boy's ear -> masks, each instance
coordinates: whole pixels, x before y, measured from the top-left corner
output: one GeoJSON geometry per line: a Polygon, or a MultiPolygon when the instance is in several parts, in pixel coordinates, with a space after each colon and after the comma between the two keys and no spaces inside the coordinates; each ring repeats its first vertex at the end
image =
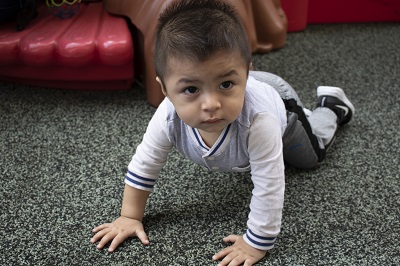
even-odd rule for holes
{"type": "Polygon", "coordinates": [[[159,84],[160,84],[162,92],[164,95],[164,96],[168,97],[167,94],[167,93],[163,84],[159,77],[157,75],[156,80],[159,84]]]}

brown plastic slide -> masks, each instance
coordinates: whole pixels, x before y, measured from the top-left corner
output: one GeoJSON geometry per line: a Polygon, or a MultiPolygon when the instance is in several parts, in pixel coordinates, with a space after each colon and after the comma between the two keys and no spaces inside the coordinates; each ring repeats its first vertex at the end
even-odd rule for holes
{"type": "MultiPolygon", "coordinates": [[[[153,54],[157,21],[159,15],[173,0],[103,0],[106,10],[113,14],[127,16],[141,33],[139,46],[140,50],[134,52],[136,58],[140,57],[143,63],[142,70],[144,75],[143,79],[149,103],[154,106],[158,106],[164,97],[158,84],[155,79],[156,77],[153,65],[153,54]]],[[[232,4],[236,7],[247,33],[251,49],[253,53],[265,53],[275,49],[283,47],[285,43],[287,30],[287,19],[282,9],[280,0],[223,0],[232,4]]]]}

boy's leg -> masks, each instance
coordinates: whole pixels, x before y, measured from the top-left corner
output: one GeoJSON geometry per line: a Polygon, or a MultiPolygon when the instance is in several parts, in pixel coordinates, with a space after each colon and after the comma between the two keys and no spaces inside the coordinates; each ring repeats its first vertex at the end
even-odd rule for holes
{"type": "Polygon", "coordinates": [[[304,113],[303,106],[296,92],[288,83],[278,76],[267,72],[255,71],[251,71],[250,74],[255,79],[268,84],[274,88],[279,93],[285,104],[287,112],[287,126],[283,138],[283,150],[284,160],[289,164],[297,168],[310,168],[314,167],[325,158],[325,147],[322,140],[318,136],[313,133],[313,129],[307,118],[306,114],[304,113]]]}
{"type": "MultiPolygon", "coordinates": [[[[336,127],[332,130],[328,130],[324,131],[324,127],[328,126],[330,129],[332,124],[336,124],[336,115],[329,110],[327,111],[327,118],[318,112],[317,117],[322,118],[320,124],[321,130],[316,129],[314,124],[308,119],[315,116],[314,112],[312,112],[310,117],[307,117],[302,107],[298,105],[294,99],[284,100],[287,111],[287,127],[283,136],[283,153],[285,161],[290,165],[297,168],[308,169],[316,166],[325,159],[326,152],[324,140],[319,134],[319,131],[323,132],[326,136],[328,138],[332,139],[335,133],[336,127]]],[[[319,122],[321,120],[315,119],[319,122]]]]}
{"type": "Polygon", "coordinates": [[[348,123],[351,119],[355,111],[353,104],[349,101],[344,92],[340,87],[321,86],[317,88],[317,94],[318,98],[317,103],[317,107],[308,118],[309,121],[312,126],[314,134],[318,135],[323,142],[324,146],[328,148],[333,141],[337,127],[348,123]]]}
{"type": "Polygon", "coordinates": [[[336,114],[327,108],[319,107],[314,110],[311,113],[307,118],[312,128],[313,134],[317,136],[322,143],[324,148],[332,143],[336,131],[338,126],[337,122],[337,118],[336,114]]]}
{"type": "Polygon", "coordinates": [[[317,107],[308,117],[304,112],[303,106],[294,89],[286,82],[278,76],[264,72],[251,72],[250,75],[257,79],[270,85],[276,89],[285,103],[288,121],[286,130],[283,137],[283,152],[285,161],[292,166],[299,168],[311,168],[317,166],[319,162],[323,161],[325,157],[327,147],[332,143],[338,125],[346,124],[351,118],[354,112],[354,108],[341,89],[334,87],[318,87],[318,100],[317,107]]]}
{"type": "Polygon", "coordinates": [[[284,100],[288,113],[288,127],[283,138],[284,154],[285,160],[293,166],[300,168],[312,168],[325,159],[326,150],[333,141],[338,126],[348,123],[351,119],[355,111],[354,105],[348,100],[342,89],[336,87],[320,86],[317,90],[318,101],[317,106],[306,119],[302,118],[302,113],[304,113],[304,109],[300,110],[295,105],[292,100],[284,100]],[[315,143],[315,137],[318,141],[319,148],[315,143]],[[307,144],[307,137],[309,136],[310,144],[307,144]],[[311,128],[312,133],[310,133],[308,127],[311,128]],[[298,120],[295,122],[296,116],[298,120]],[[313,150],[315,154],[313,157],[313,150]]]}

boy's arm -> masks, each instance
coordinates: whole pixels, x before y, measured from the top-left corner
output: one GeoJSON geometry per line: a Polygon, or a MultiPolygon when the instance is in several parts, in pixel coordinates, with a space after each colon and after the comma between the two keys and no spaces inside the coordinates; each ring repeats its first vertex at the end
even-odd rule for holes
{"type": "Polygon", "coordinates": [[[126,184],[125,183],[121,212],[121,216],[124,217],[140,221],[142,221],[144,214],[145,208],[147,201],[150,192],[148,191],[137,189],[126,184]]]}
{"type": "Polygon", "coordinates": [[[142,142],[138,146],[134,155],[128,166],[128,171],[126,175],[125,182],[126,184],[141,190],[153,191],[157,179],[163,166],[166,164],[168,154],[171,152],[173,146],[169,139],[167,116],[168,113],[167,98],[160,105],[149,123],[145,134],[144,134],[142,142]]]}
{"type": "Polygon", "coordinates": [[[263,250],[270,250],[274,245],[276,236],[279,234],[281,225],[285,186],[282,135],[283,135],[281,123],[277,117],[270,113],[262,113],[256,117],[250,129],[249,142],[249,153],[251,169],[252,181],[254,185],[250,206],[250,212],[247,224],[248,228],[247,232],[243,236],[246,243],[255,248],[263,250]]]}
{"type": "Polygon", "coordinates": [[[168,141],[166,122],[167,108],[165,100],[159,107],[150,122],[148,126],[142,142],[138,147],[128,167],[128,172],[125,178],[125,187],[121,211],[121,216],[112,223],[106,223],[93,229],[94,235],[91,240],[92,243],[99,241],[97,248],[102,249],[106,243],[111,242],[109,251],[114,251],[117,246],[127,238],[137,236],[144,245],[150,243],[143,227],[142,221],[144,214],[146,203],[149,196],[149,192],[152,191],[161,169],[165,164],[167,155],[172,150],[172,144],[168,141]]]}
{"type": "Polygon", "coordinates": [[[250,207],[251,210],[247,224],[248,228],[247,232],[242,236],[236,235],[230,235],[222,240],[233,243],[234,244],[220,251],[212,257],[215,260],[223,259],[218,265],[224,266],[228,265],[252,265],[263,258],[269,249],[273,248],[276,237],[280,231],[283,204],[284,190],[284,166],[282,150],[282,129],[278,120],[270,114],[265,113],[259,115],[255,118],[251,127],[248,143],[252,179],[254,186],[250,207]]]}

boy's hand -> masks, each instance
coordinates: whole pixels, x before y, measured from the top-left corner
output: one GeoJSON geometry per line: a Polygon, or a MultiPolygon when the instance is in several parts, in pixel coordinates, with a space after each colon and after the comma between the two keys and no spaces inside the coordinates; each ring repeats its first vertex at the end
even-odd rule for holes
{"type": "Polygon", "coordinates": [[[143,244],[148,245],[149,241],[147,236],[144,230],[143,225],[141,221],[121,216],[122,217],[117,218],[113,223],[109,223],[103,224],[93,229],[92,232],[96,233],[90,241],[95,244],[99,239],[100,241],[97,246],[98,249],[102,249],[108,242],[112,241],[108,250],[109,252],[113,252],[117,247],[120,244],[129,237],[137,236],[143,244]]]}
{"type": "Polygon", "coordinates": [[[213,256],[213,260],[218,260],[224,257],[226,257],[217,265],[222,266],[230,265],[228,266],[235,266],[243,264],[245,266],[250,266],[254,264],[260,260],[266,255],[267,251],[254,248],[247,244],[244,240],[242,236],[236,235],[230,235],[222,240],[228,242],[233,242],[234,244],[222,250],[213,256]]]}

